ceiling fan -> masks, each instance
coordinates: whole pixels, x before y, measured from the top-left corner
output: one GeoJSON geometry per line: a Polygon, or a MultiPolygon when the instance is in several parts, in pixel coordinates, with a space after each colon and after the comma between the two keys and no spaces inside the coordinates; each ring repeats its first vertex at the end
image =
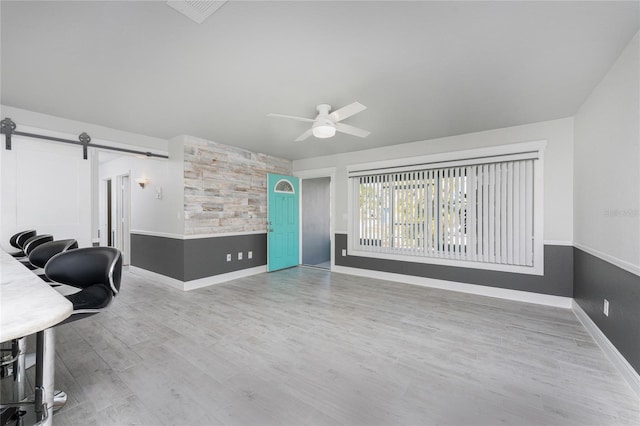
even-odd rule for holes
{"type": "Polygon", "coordinates": [[[318,114],[315,119],[305,118],[272,113],[267,116],[288,118],[300,121],[309,122],[313,123],[312,127],[299,136],[295,141],[303,141],[312,135],[318,138],[329,138],[334,136],[336,131],[364,138],[368,136],[371,132],[346,124],[340,122],[362,111],[367,107],[357,102],[355,102],[332,112],[331,111],[331,106],[327,104],[321,104],[317,106],[318,114]]]}

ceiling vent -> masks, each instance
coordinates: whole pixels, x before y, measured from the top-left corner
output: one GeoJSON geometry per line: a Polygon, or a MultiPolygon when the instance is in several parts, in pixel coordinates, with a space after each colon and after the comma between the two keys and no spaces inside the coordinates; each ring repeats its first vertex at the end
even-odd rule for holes
{"type": "Polygon", "coordinates": [[[225,4],[227,0],[179,0],[177,1],[167,1],[168,6],[169,6],[186,16],[190,19],[199,24],[200,24],[217,10],[225,4]]]}

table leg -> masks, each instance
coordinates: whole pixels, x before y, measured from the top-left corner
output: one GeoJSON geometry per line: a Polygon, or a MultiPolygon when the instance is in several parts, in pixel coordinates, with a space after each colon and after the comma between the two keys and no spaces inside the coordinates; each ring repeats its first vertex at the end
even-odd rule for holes
{"type": "Polygon", "coordinates": [[[25,400],[25,383],[26,377],[25,366],[26,338],[19,338],[14,341],[15,348],[14,351],[16,358],[13,367],[13,392],[14,400],[18,402],[25,400]]]}
{"type": "Polygon", "coordinates": [[[53,410],[54,380],[55,368],[54,364],[55,360],[55,332],[53,327],[45,330],[38,332],[36,336],[36,354],[37,359],[36,366],[35,401],[36,416],[41,425],[52,426],[53,410]],[[47,404],[45,413],[43,404],[47,404]]]}

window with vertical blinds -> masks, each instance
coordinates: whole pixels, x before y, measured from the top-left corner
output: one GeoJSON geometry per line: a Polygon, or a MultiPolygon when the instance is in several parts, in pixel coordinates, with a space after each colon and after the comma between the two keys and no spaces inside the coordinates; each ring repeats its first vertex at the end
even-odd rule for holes
{"type": "Polygon", "coordinates": [[[368,170],[350,173],[353,201],[351,236],[352,249],[361,252],[376,254],[380,257],[387,255],[431,259],[443,259],[481,264],[532,267],[542,252],[536,250],[534,197],[537,154],[524,154],[441,162],[419,166],[389,168],[372,171],[368,170]]]}

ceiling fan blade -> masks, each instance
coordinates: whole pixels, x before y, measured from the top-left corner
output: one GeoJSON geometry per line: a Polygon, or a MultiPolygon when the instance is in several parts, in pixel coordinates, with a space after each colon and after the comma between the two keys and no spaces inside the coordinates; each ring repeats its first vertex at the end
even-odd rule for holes
{"type": "Polygon", "coordinates": [[[337,123],[336,126],[336,130],[340,132],[356,136],[361,137],[363,138],[369,136],[370,132],[353,126],[342,123],[337,123]]]}
{"type": "Polygon", "coordinates": [[[367,107],[363,105],[358,102],[353,103],[348,105],[330,113],[329,115],[335,122],[339,122],[360,112],[365,110],[367,107]]]}
{"type": "Polygon", "coordinates": [[[312,129],[308,129],[308,130],[301,134],[295,141],[296,142],[302,141],[306,139],[312,135],[312,129]]]}
{"type": "Polygon", "coordinates": [[[295,120],[307,122],[314,122],[314,119],[305,118],[293,116],[279,114],[275,114],[272,113],[268,114],[267,115],[267,116],[272,117],[277,117],[293,119],[295,120]]]}

